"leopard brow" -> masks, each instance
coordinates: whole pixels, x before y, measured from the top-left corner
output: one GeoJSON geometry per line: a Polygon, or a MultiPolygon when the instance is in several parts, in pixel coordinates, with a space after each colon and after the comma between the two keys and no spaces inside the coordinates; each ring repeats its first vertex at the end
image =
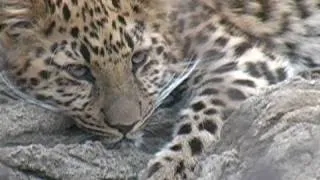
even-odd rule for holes
{"type": "Polygon", "coordinates": [[[6,73],[2,71],[0,74],[0,77],[5,84],[13,93],[15,95],[19,98],[20,98],[28,103],[33,104],[35,105],[51,111],[56,112],[62,112],[53,106],[48,104],[46,104],[41,101],[37,100],[34,98],[24,93],[14,86],[10,81],[5,74],[6,73]]]}
{"type": "Polygon", "coordinates": [[[164,99],[169,96],[172,91],[176,88],[185,80],[189,77],[196,68],[200,61],[199,59],[193,61],[192,62],[193,58],[190,58],[190,61],[189,61],[187,66],[177,78],[174,78],[175,73],[173,76],[172,74],[172,76],[166,85],[161,90],[159,98],[157,98],[156,104],[155,108],[156,108],[161,105],[164,99]]]}

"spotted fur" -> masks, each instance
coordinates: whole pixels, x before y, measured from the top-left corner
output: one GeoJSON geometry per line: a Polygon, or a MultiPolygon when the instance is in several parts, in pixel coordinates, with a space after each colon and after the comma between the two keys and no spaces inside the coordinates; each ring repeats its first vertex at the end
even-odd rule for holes
{"type": "Polygon", "coordinates": [[[196,179],[192,172],[198,158],[210,145],[219,140],[220,132],[224,122],[230,115],[244,100],[253,95],[257,95],[259,89],[272,85],[291,78],[305,71],[316,71],[320,66],[320,31],[311,32],[305,21],[313,21],[314,28],[320,25],[317,20],[320,16],[319,2],[313,1],[296,1],[292,0],[276,1],[259,1],[251,0],[247,1],[229,0],[225,1],[211,0],[181,0],[174,3],[169,22],[174,22],[173,27],[179,36],[184,58],[195,54],[201,61],[196,70],[189,78],[186,89],[191,92],[192,96],[189,101],[181,111],[180,116],[182,120],[176,127],[173,136],[173,140],[169,143],[149,162],[148,167],[142,174],[142,179],[196,179]],[[298,38],[305,40],[305,44],[299,41],[298,38]]]}
{"type": "MultiPolygon", "coordinates": [[[[295,34],[302,37],[313,36],[319,39],[319,32],[308,32],[303,22],[319,11],[319,2],[312,0],[297,1],[299,0],[266,1],[250,0],[246,1],[232,0],[221,1],[215,0],[180,0],[174,1],[158,0],[2,0],[0,8],[0,42],[7,52],[5,72],[9,85],[19,93],[38,104],[72,117],[80,127],[94,133],[119,139],[130,136],[143,128],[152,112],[182,83],[191,94],[190,99],[180,113],[180,119],[173,134],[173,140],[155,155],[141,175],[141,179],[192,179],[192,171],[199,157],[208,147],[218,140],[223,123],[236,108],[247,98],[258,93],[258,89],[286,80],[305,70],[313,70],[319,67],[320,48],[315,48],[310,54],[300,53],[304,47],[290,37],[295,34]]],[[[320,40],[315,42],[312,47],[320,47],[320,40]]]]}
{"type": "Polygon", "coordinates": [[[170,43],[172,36],[162,34],[166,16],[164,11],[155,9],[162,1],[153,1],[135,0],[131,1],[119,0],[96,0],[92,1],[82,0],[26,0],[11,0],[9,1],[1,1],[1,42],[8,52],[8,57],[6,70],[8,79],[12,86],[19,90],[20,94],[28,95],[30,99],[57,111],[61,111],[74,119],[80,127],[96,134],[112,136],[120,138],[129,133],[139,130],[149,116],[158,105],[157,100],[165,98],[163,93],[168,94],[167,86],[172,88],[169,80],[175,77],[183,77],[184,75],[173,69],[175,58],[174,45],[170,43]]]}

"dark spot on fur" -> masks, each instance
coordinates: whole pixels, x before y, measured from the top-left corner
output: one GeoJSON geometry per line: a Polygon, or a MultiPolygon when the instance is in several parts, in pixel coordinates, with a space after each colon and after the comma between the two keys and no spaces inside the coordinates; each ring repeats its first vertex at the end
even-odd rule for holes
{"type": "Polygon", "coordinates": [[[116,21],[112,21],[112,27],[115,31],[117,29],[117,25],[116,21]]]}
{"type": "Polygon", "coordinates": [[[151,166],[148,173],[147,177],[149,178],[162,167],[161,163],[157,162],[151,166]]]}
{"type": "Polygon", "coordinates": [[[45,49],[42,47],[37,47],[35,53],[36,58],[39,58],[43,56],[45,52],[45,49]]]}
{"type": "Polygon", "coordinates": [[[220,37],[215,40],[215,45],[218,45],[223,47],[227,44],[228,40],[228,39],[224,37],[220,37]]]}
{"type": "Polygon", "coordinates": [[[94,13],[92,8],[90,8],[89,10],[89,14],[92,18],[94,14],[94,13]]]}
{"type": "Polygon", "coordinates": [[[176,168],[176,174],[178,174],[182,173],[185,168],[185,166],[183,162],[184,161],[180,161],[178,166],[176,168]]]}
{"type": "Polygon", "coordinates": [[[36,94],[35,97],[37,100],[44,101],[50,99],[50,97],[40,94],[36,94]]]}
{"type": "Polygon", "coordinates": [[[177,144],[175,145],[170,147],[170,150],[175,151],[180,151],[182,148],[181,144],[177,144]]]}
{"type": "Polygon", "coordinates": [[[204,44],[209,40],[209,36],[202,32],[200,32],[199,34],[198,32],[197,39],[196,40],[198,44],[204,44]]]}
{"type": "Polygon", "coordinates": [[[220,92],[216,89],[212,88],[208,88],[204,90],[200,93],[200,96],[206,96],[216,94],[218,94],[220,92]]]}
{"type": "Polygon", "coordinates": [[[48,36],[52,34],[54,27],[55,29],[56,23],[55,21],[52,21],[48,27],[44,32],[46,36],[48,36]]]}
{"type": "Polygon", "coordinates": [[[91,55],[86,45],[85,44],[81,44],[80,48],[80,52],[85,60],[89,63],[90,63],[91,59],[91,55]]]}
{"type": "Polygon", "coordinates": [[[278,81],[282,81],[286,79],[287,76],[284,68],[278,68],[277,70],[276,68],[276,72],[278,79],[278,81]]]}
{"type": "Polygon", "coordinates": [[[72,4],[74,5],[78,5],[78,0],[71,0],[72,4]]]}
{"type": "Polygon", "coordinates": [[[300,17],[303,19],[307,18],[312,14],[310,13],[308,8],[309,8],[306,2],[302,0],[297,0],[294,2],[296,2],[298,7],[297,10],[300,11],[300,17]]]}
{"type": "Polygon", "coordinates": [[[158,40],[157,39],[153,37],[152,39],[151,37],[152,44],[157,44],[158,42],[158,40]]]}
{"type": "Polygon", "coordinates": [[[295,44],[291,42],[286,42],[283,44],[285,44],[287,48],[291,51],[295,51],[296,49],[296,44],[295,44]]]}
{"type": "Polygon", "coordinates": [[[162,46],[158,46],[156,49],[157,54],[159,55],[164,51],[164,47],[162,46]]]}
{"type": "Polygon", "coordinates": [[[275,84],[277,81],[275,77],[271,71],[270,70],[268,66],[265,62],[260,62],[262,63],[259,63],[261,71],[262,71],[262,73],[270,84],[275,84]]]}
{"type": "Polygon", "coordinates": [[[197,84],[198,83],[203,79],[203,75],[201,74],[199,75],[197,75],[193,80],[193,84],[197,84]]]}
{"type": "Polygon", "coordinates": [[[180,135],[185,134],[189,134],[192,130],[192,128],[190,124],[183,124],[179,129],[178,133],[176,134],[180,135]]]}
{"type": "Polygon", "coordinates": [[[201,122],[198,126],[199,130],[205,130],[211,133],[211,134],[215,134],[218,128],[217,124],[215,123],[211,120],[204,120],[204,122],[201,122]]]}
{"type": "Polygon", "coordinates": [[[63,8],[62,12],[63,11],[64,20],[67,21],[69,21],[71,14],[69,7],[68,8],[67,4],[64,4],[63,8]]]}
{"type": "Polygon", "coordinates": [[[53,59],[50,55],[48,58],[47,56],[44,60],[44,63],[47,65],[52,65],[53,63],[53,59]]]}
{"type": "Polygon", "coordinates": [[[303,58],[304,62],[302,62],[310,68],[314,68],[320,66],[316,63],[315,63],[313,59],[309,57],[305,57],[303,58]]]}
{"type": "Polygon", "coordinates": [[[193,110],[193,111],[198,112],[206,107],[204,103],[200,101],[199,102],[192,104],[191,107],[193,110]]]}
{"type": "Polygon", "coordinates": [[[55,12],[56,6],[52,3],[49,1],[48,0],[49,12],[52,14],[55,12]]]}
{"type": "Polygon", "coordinates": [[[248,49],[252,47],[250,43],[246,42],[242,42],[244,43],[241,43],[238,45],[237,46],[235,49],[235,56],[238,56],[239,57],[243,55],[248,49]]]}
{"type": "Polygon", "coordinates": [[[239,80],[234,80],[233,83],[235,84],[251,87],[255,87],[255,83],[253,81],[244,79],[237,79],[239,80]]]}
{"type": "Polygon", "coordinates": [[[62,1],[63,0],[57,0],[56,3],[58,7],[61,7],[62,1]]]}
{"type": "Polygon", "coordinates": [[[214,69],[213,73],[217,73],[218,74],[228,72],[236,69],[237,63],[235,62],[232,62],[225,64],[221,66],[215,70],[214,69]]]}
{"type": "Polygon", "coordinates": [[[73,29],[72,27],[70,32],[73,37],[76,38],[79,36],[79,28],[77,27],[73,27],[73,29]]]}
{"type": "Polygon", "coordinates": [[[201,153],[203,148],[203,144],[202,144],[201,140],[195,137],[188,142],[190,143],[188,143],[191,149],[191,152],[192,156],[195,155],[197,155],[201,153]]]}
{"type": "Polygon", "coordinates": [[[116,8],[120,8],[120,3],[119,5],[120,1],[118,0],[112,0],[112,5],[116,8]]]}
{"type": "Polygon", "coordinates": [[[213,83],[211,84],[220,83],[224,81],[224,79],[219,77],[215,77],[210,79],[209,79],[200,84],[200,87],[204,87],[203,86],[213,83]]]}
{"type": "Polygon", "coordinates": [[[6,27],[8,26],[5,24],[0,24],[0,31],[1,31],[6,27]]]}
{"type": "Polygon", "coordinates": [[[61,33],[65,33],[66,32],[66,28],[62,27],[59,27],[58,32],[61,33]]]}
{"type": "Polygon", "coordinates": [[[230,88],[227,90],[227,94],[231,100],[242,100],[246,99],[246,96],[239,90],[234,88],[230,88]]]}
{"type": "Polygon", "coordinates": [[[160,24],[158,23],[154,23],[151,25],[153,29],[155,32],[159,32],[160,26],[160,24]]]}
{"type": "Polygon", "coordinates": [[[130,34],[124,33],[124,37],[126,41],[128,46],[132,49],[134,48],[134,44],[132,38],[128,35],[130,34]]]}
{"type": "Polygon", "coordinates": [[[118,15],[118,21],[124,25],[126,25],[126,22],[123,16],[118,15]]]}
{"type": "Polygon", "coordinates": [[[253,63],[249,62],[246,64],[247,68],[246,69],[251,76],[256,77],[261,77],[262,75],[258,68],[257,69],[257,65],[253,63]]]}
{"type": "Polygon", "coordinates": [[[132,7],[132,9],[135,13],[139,13],[140,12],[140,8],[136,5],[132,7]]]}
{"type": "Polygon", "coordinates": [[[203,113],[207,115],[213,115],[217,113],[217,110],[212,108],[205,110],[203,113]]]}
{"type": "Polygon", "coordinates": [[[72,51],[73,50],[75,50],[76,49],[78,44],[77,43],[76,41],[72,41],[71,44],[72,51]]]}
{"type": "Polygon", "coordinates": [[[203,56],[204,60],[209,61],[213,61],[218,60],[224,57],[225,55],[225,53],[214,49],[212,49],[207,51],[206,51],[203,56]]]}
{"type": "Polygon", "coordinates": [[[30,78],[30,81],[31,85],[35,86],[39,85],[39,80],[36,78],[30,78]]]}
{"type": "Polygon", "coordinates": [[[199,115],[194,115],[193,118],[195,120],[199,120],[200,119],[199,115]]]}
{"type": "Polygon", "coordinates": [[[213,23],[209,23],[209,24],[205,26],[205,31],[213,33],[217,30],[217,29],[216,25],[215,27],[213,23]]]}

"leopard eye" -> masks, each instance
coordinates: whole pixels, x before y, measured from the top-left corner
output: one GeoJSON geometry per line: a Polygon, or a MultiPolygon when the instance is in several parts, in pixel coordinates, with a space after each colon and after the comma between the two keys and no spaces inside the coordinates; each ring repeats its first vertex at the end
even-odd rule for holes
{"type": "Polygon", "coordinates": [[[66,67],[68,73],[72,76],[78,79],[86,80],[90,82],[94,82],[95,80],[95,79],[90,70],[89,67],[88,67],[84,65],[79,65],[71,64],[73,65],[68,65],[67,68],[66,67]]]}
{"type": "Polygon", "coordinates": [[[142,51],[138,51],[133,54],[131,60],[134,66],[135,65],[139,65],[143,63],[147,60],[148,55],[148,51],[146,50],[140,50],[142,51]]]}

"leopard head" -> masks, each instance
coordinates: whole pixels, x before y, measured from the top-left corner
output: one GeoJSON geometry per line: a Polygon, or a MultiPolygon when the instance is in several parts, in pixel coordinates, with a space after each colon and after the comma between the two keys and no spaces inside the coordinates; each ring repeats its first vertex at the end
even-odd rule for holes
{"type": "Polygon", "coordinates": [[[2,30],[0,36],[2,45],[7,53],[5,73],[11,86],[27,99],[31,99],[38,104],[72,117],[81,128],[100,135],[121,137],[140,130],[147,121],[149,116],[162,101],[187,75],[186,71],[174,71],[180,53],[166,25],[167,12],[163,0],[130,0],[77,0],[73,1],[67,0],[18,0],[13,3],[8,0],[0,7],[11,7],[7,9],[0,9],[2,30]]]}

